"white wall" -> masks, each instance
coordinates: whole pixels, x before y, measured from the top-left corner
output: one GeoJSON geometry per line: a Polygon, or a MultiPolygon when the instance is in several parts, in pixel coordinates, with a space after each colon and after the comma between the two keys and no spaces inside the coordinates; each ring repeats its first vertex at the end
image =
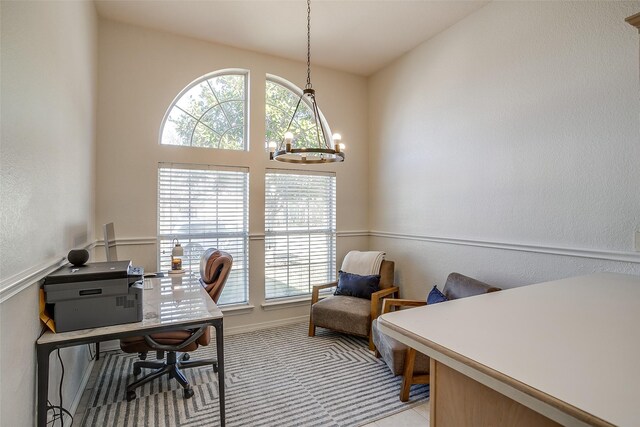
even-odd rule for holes
{"type": "MultiPolygon", "coordinates": [[[[273,311],[263,310],[261,306],[264,300],[264,174],[266,168],[286,168],[290,166],[269,161],[264,148],[264,106],[266,73],[278,75],[302,87],[306,77],[306,64],[101,19],[99,23],[99,95],[98,112],[96,228],[109,221],[115,222],[119,257],[131,259],[149,271],[156,271],[157,251],[155,241],[157,233],[157,170],[159,162],[171,162],[242,166],[250,168],[250,253],[250,303],[255,307],[249,313],[225,318],[225,326],[229,328],[309,315],[308,303],[302,306],[273,311]],[[194,80],[213,71],[227,68],[249,69],[249,152],[159,145],[158,137],[163,116],[177,94],[194,80]]],[[[366,227],[368,222],[367,201],[368,152],[367,141],[367,80],[363,77],[313,66],[313,81],[319,104],[333,131],[341,133],[347,146],[347,161],[342,164],[306,168],[336,171],[337,181],[338,263],[351,248],[365,249],[367,245],[366,227]],[[350,237],[343,234],[361,231],[350,237]]]]}
{"type": "MultiPolygon", "coordinates": [[[[1,213],[0,268],[0,426],[27,426],[35,424],[35,341],[40,331],[38,316],[38,285],[33,283],[42,272],[55,265],[74,247],[82,247],[93,241],[94,191],[94,150],[97,65],[97,19],[93,4],[89,2],[25,2],[2,1],[0,5],[1,17],[1,96],[0,205],[1,213]],[[28,286],[20,293],[10,296],[22,283],[28,286]]],[[[68,408],[75,397],[88,362],[85,348],[62,350],[67,373],[65,378],[63,404],[68,408]]],[[[58,362],[52,357],[50,400],[57,404],[58,362]]]]}
{"type": "Polygon", "coordinates": [[[448,272],[457,271],[507,287],[602,270],[640,273],[640,256],[634,250],[634,232],[640,224],[640,212],[638,35],[623,19],[640,11],[640,2],[492,2],[372,76],[369,83],[369,125],[371,140],[369,187],[371,246],[385,249],[397,262],[398,275],[405,296],[423,297],[431,284],[443,284],[448,272]]]}

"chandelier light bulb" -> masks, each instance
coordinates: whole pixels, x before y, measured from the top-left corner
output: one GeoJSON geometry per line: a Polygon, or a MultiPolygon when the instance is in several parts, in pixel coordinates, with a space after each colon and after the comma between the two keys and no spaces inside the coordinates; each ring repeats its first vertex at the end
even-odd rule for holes
{"type": "Polygon", "coordinates": [[[270,141],[268,144],[269,149],[271,153],[275,152],[276,146],[277,148],[277,143],[274,141],[270,141]]]}
{"type": "Polygon", "coordinates": [[[334,133],[332,137],[334,144],[339,144],[342,138],[340,133],[334,133]]]}
{"type": "Polygon", "coordinates": [[[291,132],[286,132],[284,136],[285,143],[290,144],[293,139],[293,133],[291,132]]]}

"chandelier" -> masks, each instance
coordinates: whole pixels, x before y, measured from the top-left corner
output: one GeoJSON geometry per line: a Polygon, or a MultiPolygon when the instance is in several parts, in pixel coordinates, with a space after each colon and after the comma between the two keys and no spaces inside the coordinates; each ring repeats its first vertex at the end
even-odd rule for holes
{"type": "Polygon", "coordinates": [[[341,136],[338,134],[334,134],[330,143],[327,137],[315,96],[315,91],[312,87],[310,65],[310,0],[307,0],[307,80],[306,85],[297,103],[296,107],[287,127],[283,137],[279,144],[273,141],[269,143],[270,155],[270,159],[288,163],[309,164],[340,162],[344,161],[344,146],[341,142],[341,136]],[[296,145],[295,148],[292,144],[294,136],[290,129],[301,103],[306,96],[306,101],[313,113],[315,124],[315,138],[318,144],[305,147],[296,145]]]}

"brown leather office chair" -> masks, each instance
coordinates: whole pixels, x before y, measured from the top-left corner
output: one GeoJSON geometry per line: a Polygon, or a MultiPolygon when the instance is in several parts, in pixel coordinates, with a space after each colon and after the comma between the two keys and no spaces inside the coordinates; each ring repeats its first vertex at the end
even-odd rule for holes
{"type": "MultiPolygon", "coordinates": [[[[146,376],[135,381],[127,386],[126,395],[127,402],[135,399],[136,395],[135,389],[149,382],[166,374],[177,380],[184,389],[183,394],[184,398],[189,398],[193,396],[194,392],[181,370],[201,366],[211,365],[217,374],[217,360],[213,359],[190,361],[188,352],[194,351],[201,345],[209,345],[211,338],[209,326],[204,326],[196,329],[180,330],[157,333],[146,336],[140,336],[121,339],[120,344],[121,349],[127,353],[139,353],[141,360],[134,363],[134,375],[139,375],[143,368],[157,369],[146,376]],[[156,361],[146,361],[146,354],[150,351],[156,351],[158,356],[156,361]],[[164,356],[165,350],[167,354],[166,361],[160,361],[164,356]],[[177,352],[183,352],[181,356],[177,358],[177,352]]],[[[218,301],[232,267],[233,260],[231,255],[226,252],[211,248],[205,251],[201,257],[200,266],[201,283],[214,302],[218,301]]]]}
{"type": "MultiPolygon", "coordinates": [[[[372,327],[372,338],[375,345],[377,358],[381,356],[394,375],[402,375],[403,377],[400,393],[400,400],[404,402],[408,400],[411,384],[428,384],[430,380],[429,370],[430,364],[429,357],[380,332],[377,324],[377,320],[373,320],[372,327]]],[[[496,291],[501,289],[461,274],[453,272],[447,278],[443,291],[448,300],[468,297],[496,291]]],[[[392,308],[397,309],[404,307],[414,307],[426,305],[426,300],[392,299],[384,299],[382,314],[389,312],[392,308]]]]}
{"type": "Polygon", "coordinates": [[[315,336],[316,327],[322,327],[340,332],[369,338],[369,349],[374,349],[371,337],[371,322],[379,315],[383,299],[392,295],[398,296],[399,288],[394,285],[394,261],[383,260],[380,267],[380,290],[371,294],[371,300],[349,296],[332,295],[320,300],[319,293],[321,289],[337,286],[337,282],[313,286],[308,336],[315,336]]]}

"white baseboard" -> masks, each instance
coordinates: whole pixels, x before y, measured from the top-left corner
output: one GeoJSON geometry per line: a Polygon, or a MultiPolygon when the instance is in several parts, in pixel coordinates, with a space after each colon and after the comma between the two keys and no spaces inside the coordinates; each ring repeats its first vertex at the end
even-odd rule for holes
{"type": "Polygon", "coordinates": [[[273,328],[274,327],[281,326],[298,323],[304,321],[308,321],[309,317],[308,315],[303,315],[305,316],[300,316],[270,321],[239,326],[229,327],[224,327],[224,335],[226,336],[255,331],[273,328]]]}

